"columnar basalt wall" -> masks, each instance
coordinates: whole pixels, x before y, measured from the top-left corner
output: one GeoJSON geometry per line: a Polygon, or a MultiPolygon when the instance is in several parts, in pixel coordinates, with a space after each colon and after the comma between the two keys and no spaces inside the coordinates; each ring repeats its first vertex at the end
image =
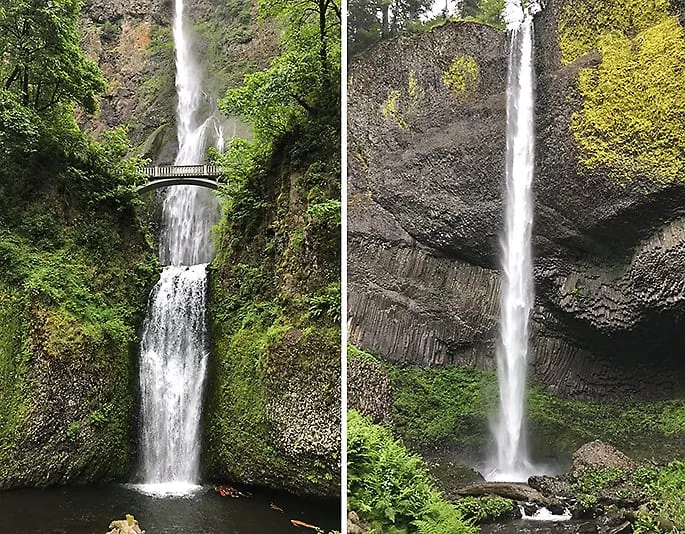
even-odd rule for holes
{"type": "MultiPolygon", "coordinates": [[[[349,341],[388,360],[426,365],[461,363],[492,369],[496,342],[499,293],[498,258],[504,167],[506,33],[476,23],[448,23],[427,33],[383,42],[351,62],[349,89],[349,341]]],[[[553,0],[536,19],[537,119],[536,221],[534,230],[536,305],[533,320],[532,363],[536,380],[561,395],[587,399],[612,396],[665,397],[680,392],[685,367],[682,362],[685,301],[682,275],[685,259],[685,175],[662,181],[663,168],[635,164],[635,171],[621,174],[609,163],[589,164],[587,144],[576,126],[585,119],[591,96],[579,78],[590,75],[608,76],[611,65],[602,55],[601,41],[570,61],[562,54],[559,35],[568,40],[580,23],[569,19],[569,9],[583,9],[583,0],[553,0]]],[[[669,25],[669,12],[663,11],[636,29],[624,29],[628,39],[658,23],[669,25]]]]}

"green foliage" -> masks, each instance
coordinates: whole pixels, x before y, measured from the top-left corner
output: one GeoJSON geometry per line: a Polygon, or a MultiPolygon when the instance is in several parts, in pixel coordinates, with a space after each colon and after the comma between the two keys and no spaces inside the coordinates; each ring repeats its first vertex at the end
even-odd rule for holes
{"type": "Polygon", "coordinates": [[[495,383],[495,377],[490,374],[484,374],[470,367],[414,368],[389,367],[394,394],[393,417],[395,427],[403,438],[415,446],[432,445],[449,438],[467,442],[480,439],[487,430],[486,423],[488,408],[492,405],[495,383]]]}
{"type": "Polygon", "coordinates": [[[582,470],[579,476],[572,485],[573,490],[576,495],[580,508],[584,510],[590,510],[594,508],[598,501],[599,494],[607,487],[625,478],[627,474],[627,470],[616,468],[602,468],[590,467],[582,470]]]}
{"type": "Polygon", "coordinates": [[[341,317],[341,286],[339,282],[335,282],[325,287],[322,292],[309,298],[309,305],[308,312],[309,316],[316,319],[325,316],[333,322],[339,322],[341,317]]]}
{"type": "Polygon", "coordinates": [[[348,31],[348,49],[351,56],[363,51],[381,39],[393,36],[406,30],[414,30],[421,25],[420,19],[432,6],[434,0],[350,0],[347,5],[348,9],[347,17],[348,31]]]}
{"type": "Polygon", "coordinates": [[[504,0],[481,0],[478,5],[475,11],[466,17],[466,20],[471,20],[492,26],[499,29],[505,29],[506,25],[503,18],[504,7],[505,3],[504,0]]]}
{"type": "Polygon", "coordinates": [[[497,496],[490,497],[464,497],[457,500],[454,504],[464,518],[474,522],[479,523],[485,520],[493,520],[512,512],[515,506],[512,500],[497,496]]]}
{"type": "Polygon", "coordinates": [[[685,501],[683,497],[685,493],[685,462],[675,460],[666,466],[658,468],[640,468],[643,472],[634,475],[634,481],[644,486],[650,498],[646,513],[641,513],[633,526],[633,532],[640,534],[646,534],[651,531],[659,533],[670,530],[676,534],[685,532],[685,501]],[[668,525],[676,528],[667,528],[662,525],[668,525]]]}
{"type": "Polygon", "coordinates": [[[348,451],[348,508],[362,514],[364,520],[371,524],[372,532],[401,532],[426,534],[436,532],[465,533],[476,533],[477,529],[464,520],[457,508],[447,502],[433,486],[433,482],[422,460],[416,455],[409,453],[399,442],[394,440],[389,430],[379,425],[375,425],[355,411],[349,411],[348,416],[347,441],[348,451]]]}
{"type": "Polygon", "coordinates": [[[96,96],[105,90],[105,80],[95,63],[86,58],[79,44],[80,38],[77,27],[81,4],[80,0],[53,0],[46,2],[35,0],[9,0],[0,10],[0,57],[4,57],[0,69],[1,86],[19,95],[22,105],[42,113],[56,108],[62,104],[77,103],[92,114],[96,109],[96,96]]]}
{"type": "Polygon", "coordinates": [[[260,16],[275,18],[283,28],[281,40],[282,54],[274,59],[268,69],[245,75],[243,86],[227,91],[219,106],[225,114],[239,116],[249,122],[254,128],[255,138],[258,143],[269,144],[276,138],[291,131],[299,124],[307,122],[310,118],[323,116],[338,117],[340,104],[339,86],[340,54],[340,12],[334,0],[303,0],[296,2],[281,0],[259,0],[260,16]]]}
{"type": "Polygon", "coordinates": [[[659,427],[666,435],[685,433],[685,403],[674,402],[671,404],[667,404],[661,414],[659,423],[659,427]]]}
{"type": "MultiPolygon", "coordinates": [[[[642,458],[656,457],[663,459],[684,452],[683,429],[680,425],[680,416],[685,407],[685,401],[677,400],[654,402],[593,402],[562,399],[533,384],[528,391],[528,422],[531,447],[541,456],[562,456],[570,454],[583,444],[596,439],[610,442],[632,456],[642,458]]],[[[419,448],[447,443],[463,448],[482,447],[489,435],[488,420],[495,410],[497,399],[496,378],[493,373],[484,372],[468,367],[413,368],[384,363],[392,380],[394,428],[406,443],[419,448]]],[[[358,353],[353,348],[351,354],[357,358],[358,353]]]]}

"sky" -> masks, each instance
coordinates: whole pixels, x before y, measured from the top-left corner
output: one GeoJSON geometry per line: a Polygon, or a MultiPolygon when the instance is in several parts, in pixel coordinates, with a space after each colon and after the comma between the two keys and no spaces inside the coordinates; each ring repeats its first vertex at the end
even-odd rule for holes
{"type": "Polygon", "coordinates": [[[458,2],[457,0],[435,0],[431,9],[424,18],[429,19],[441,13],[447,4],[449,13],[452,14],[455,12],[458,2]]]}

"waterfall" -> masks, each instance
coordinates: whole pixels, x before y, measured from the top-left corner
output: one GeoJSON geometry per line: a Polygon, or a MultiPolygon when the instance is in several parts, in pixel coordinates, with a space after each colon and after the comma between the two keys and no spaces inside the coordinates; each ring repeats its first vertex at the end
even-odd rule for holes
{"type": "Polygon", "coordinates": [[[502,281],[500,308],[500,338],[497,350],[497,372],[499,388],[499,412],[493,430],[497,450],[486,477],[490,480],[526,481],[533,469],[527,452],[524,421],[529,327],[529,317],[533,303],[532,254],[531,238],[533,218],[532,184],[534,169],[535,118],[534,114],[535,94],[533,44],[533,15],[540,7],[507,0],[505,15],[510,29],[510,40],[507,91],[506,197],[501,261],[502,281]]]}
{"type": "MultiPolygon", "coordinates": [[[[207,267],[214,254],[210,238],[210,229],[217,222],[219,214],[218,201],[211,190],[194,186],[175,186],[168,189],[163,206],[164,224],[160,247],[160,259],[165,267],[157,284],[150,295],[141,344],[140,382],[141,400],[141,421],[142,491],[156,495],[183,495],[196,490],[199,479],[200,440],[200,420],[204,382],[208,353],[208,336],[206,319],[207,267]]],[[[220,149],[223,145],[223,134],[214,103],[209,101],[201,86],[202,78],[185,24],[183,0],[175,0],[173,32],[176,57],[177,118],[179,147],[175,165],[203,163],[207,148],[213,145],[220,149]]]]}

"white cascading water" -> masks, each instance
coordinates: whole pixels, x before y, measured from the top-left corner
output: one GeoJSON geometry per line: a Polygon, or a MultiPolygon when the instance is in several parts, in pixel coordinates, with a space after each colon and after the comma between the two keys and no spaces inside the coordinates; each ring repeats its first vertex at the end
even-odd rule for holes
{"type": "Polygon", "coordinates": [[[500,307],[500,339],[497,351],[497,372],[499,388],[499,411],[493,430],[496,443],[495,457],[491,459],[486,478],[490,480],[509,481],[526,481],[534,469],[527,451],[524,420],[529,328],[529,317],[533,303],[532,254],[531,240],[533,217],[532,183],[534,170],[534,149],[535,131],[534,116],[535,94],[533,40],[533,15],[540,7],[531,5],[524,7],[518,0],[507,0],[505,15],[510,32],[507,97],[507,123],[505,224],[502,242],[502,285],[500,307]]]}
{"type": "MultiPolygon", "coordinates": [[[[190,494],[198,488],[201,441],[199,424],[208,351],[208,338],[206,318],[207,266],[214,256],[209,232],[219,217],[219,203],[211,190],[194,186],[175,186],[168,189],[163,208],[164,227],[160,248],[160,259],[165,266],[159,281],[150,295],[141,344],[140,380],[141,394],[141,423],[142,485],[137,486],[141,491],[160,496],[190,494]]],[[[209,146],[223,147],[223,133],[213,105],[202,90],[200,72],[185,25],[183,0],[176,0],[173,31],[176,55],[176,86],[178,98],[177,116],[179,148],[175,165],[202,164],[209,146]],[[202,117],[203,108],[211,110],[207,119],[202,117]]]]}

